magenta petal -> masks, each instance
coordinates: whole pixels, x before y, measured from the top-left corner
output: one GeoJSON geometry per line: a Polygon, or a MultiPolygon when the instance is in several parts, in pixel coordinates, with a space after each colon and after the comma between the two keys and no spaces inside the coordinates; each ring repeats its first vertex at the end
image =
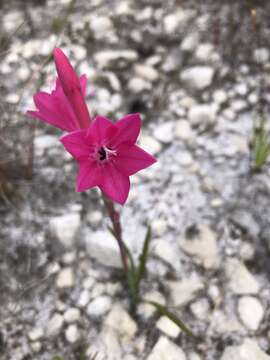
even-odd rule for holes
{"type": "Polygon", "coordinates": [[[117,156],[115,162],[118,169],[124,174],[128,176],[132,175],[141,170],[150,166],[157,161],[154,157],[136,145],[131,145],[123,144],[119,146],[117,152],[117,156]]]}
{"type": "Polygon", "coordinates": [[[60,139],[65,148],[75,159],[79,160],[83,158],[88,160],[91,150],[91,145],[88,144],[86,140],[86,130],[79,130],[63,136],[60,139]]]}
{"type": "Polygon", "coordinates": [[[37,118],[54,126],[61,129],[69,132],[78,129],[77,120],[73,112],[60,87],[57,88],[50,94],[41,91],[36,93],[34,96],[34,100],[37,110],[38,111],[27,111],[28,115],[37,118]]]}
{"type": "Polygon", "coordinates": [[[92,122],[91,126],[88,131],[87,137],[89,141],[90,142],[96,144],[108,145],[108,142],[110,142],[110,140],[118,131],[117,127],[108,119],[102,116],[97,116],[93,122],[92,122]]]}
{"type": "Polygon", "coordinates": [[[115,123],[115,125],[118,129],[119,131],[118,132],[112,140],[112,145],[117,146],[122,143],[125,142],[132,144],[134,144],[137,140],[140,130],[141,126],[141,122],[140,115],[136,113],[137,114],[130,114],[126,116],[120,120],[115,123]]]}
{"type": "Polygon", "coordinates": [[[81,75],[79,80],[80,82],[81,90],[84,97],[86,96],[87,80],[87,78],[85,74],[81,75]]]}
{"type": "Polygon", "coordinates": [[[75,71],[66,56],[60,48],[54,48],[54,58],[57,71],[63,90],[75,113],[79,121],[81,129],[88,128],[90,124],[91,120],[86,103],[84,101],[82,88],[78,77],[75,71]]]}
{"type": "Polygon", "coordinates": [[[91,162],[87,160],[85,161],[81,161],[79,167],[79,172],[77,176],[77,184],[76,189],[79,193],[80,192],[87,190],[98,185],[100,181],[101,177],[101,169],[92,162],[91,162]]]}
{"type": "Polygon", "coordinates": [[[103,169],[102,181],[99,185],[100,189],[111,199],[116,202],[122,205],[126,202],[130,188],[130,184],[129,177],[123,174],[112,164],[107,164],[103,169]]]}

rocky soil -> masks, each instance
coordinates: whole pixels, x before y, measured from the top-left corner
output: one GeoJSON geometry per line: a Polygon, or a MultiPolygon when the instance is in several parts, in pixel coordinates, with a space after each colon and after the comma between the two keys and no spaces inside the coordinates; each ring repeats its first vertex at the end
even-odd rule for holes
{"type": "Polygon", "coordinates": [[[66,360],[89,359],[97,352],[96,360],[265,360],[270,359],[270,267],[269,263],[270,245],[270,171],[267,163],[260,173],[253,173],[251,147],[254,125],[260,116],[269,116],[270,27],[269,23],[270,5],[265,1],[250,1],[112,0],[71,0],[4,1],[0,3],[0,102],[1,108],[0,131],[0,212],[1,216],[0,239],[0,358],[6,360],[51,359],[58,353],[66,360]],[[135,256],[139,255],[148,223],[152,225],[153,236],[146,278],[143,285],[143,297],[163,303],[175,311],[197,336],[196,342],[183,333],[167,318],[159,316],[150,305],[140,305],[136,316],[131,317],[128,311],[127,292],[116,243],[107,229],[108,221],[96,190],[81,194],[75,192],[75,165],[58,140],[60,133],[50,127],[28,118],[24,112],[33,107],[32,96],[37,89],[51,89],[55,73],[50,52],[58,44],[69,56],[80,74],[86,73],[89,81],[87,101],[92,114],[98,113],[117,120],[129,112],[140,112],[144,121],[140,144],[158,158],[158,164],[132,177],[132,188],[127,204],[120,209],[125,239],[135,256]]]}

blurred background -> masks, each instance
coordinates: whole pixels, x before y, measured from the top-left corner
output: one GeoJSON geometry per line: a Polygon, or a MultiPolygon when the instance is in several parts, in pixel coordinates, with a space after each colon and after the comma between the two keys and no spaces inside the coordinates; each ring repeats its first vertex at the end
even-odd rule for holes
{"type": "Polygon", "coordinates": [[[14,360],[31,359],[52,360],[57,353],[67,360],[97,359],[198,360],[231,360],[236,356],[242,360],[270,360],[269,301],[270,297],[269,176],[269,139],[270,5],[269,1],[126,0],[0,0],[0,263],[0,358],[14,360]],[[54,87],[56,73],[51,51],[59,45],[68,56],[79,74],[86,74],[88,79],[87,102],[92,115],[104,115],[115,121],[128,113],[139,112],[144,120],[139,144],[158,158],[158,164],[132,177],[132,187],[127,204],[120,209],[125,240],[136,257],[140,252],[147,225],[151,223],[153,234],[143,296],[164,304],[175,311],[199,337],[195,343],[149,306],[141,305],[134,320],[128,313],[125,283],[120,268],[118,249],[107,228],[108,221],[96,190],[80,193],[75,192],[76,166],[59,141],[60,131],[26,116],[26,110],[34,109],[33,94],[40,89],[50,92],[54,87]]]}

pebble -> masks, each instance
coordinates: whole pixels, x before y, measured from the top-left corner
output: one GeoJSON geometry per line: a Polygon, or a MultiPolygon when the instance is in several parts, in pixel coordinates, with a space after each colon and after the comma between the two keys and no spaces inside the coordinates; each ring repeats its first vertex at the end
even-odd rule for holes
{"type": "Polygon", "coordinates": [[[57,335],[61,332],[62,326],[63,328],[64,319],[62,315],[58,313],[55,313],[49,320],[47,326],[46,335],[49,337],[53,337],[57,335]]]}
{"type": "Polygon", "coordinates": [[[103,315],[109,311],[112,305],[112,301],[111,297],[107,296],[108,295],[103,295],[96,298],[92,301],[89,304],[87,308],[87,314],[92,317],[99,317],[103,315]]]}
{"type": "Polygon", "coordinates": [[[270,356],[268,355],[263,351],[262,351],[255,340],[246,338],[248,339],[244,339],[243,343],[240,345],[232,346],[228,346],[225,350],[221,358],[221,360],[270,360],[270,356]]]}
{"type": "Polygon", "coordinates": [[[177,244],[169,243],[165,240],[160,239],[152,242],[152,245],[154,254],[171,266],[177,271],[180,271],[181,267],[181,264],[179,256],[179,252],[176,245],[177,244]]]}
{"type": "Polygon", "coordinates": [[[151,66],[143,64],[138,64],[134,66],[134,68],[135,74],[139,77],[144,79],[145,80],[150,82],[154,82],[158,80],[159,78],[159,72],[151,66]]]}
{"type": "Polygon", "coordinates": [[[175,137],[181,140],[186,141],[190,143],[194,141],[195,139],[195,137],[192,129],[189,122],[186,120],[180,120],[176,122],[175,127],[175,137]]]}
{"type": "Polygon", "coordinates": [[[74,286],[75,285],[75,281],[73,269],[70,267],[65,267],[67,268],[63,268],[59,273],[56,279],[56,285],[59,289],[70,288],[74,286]]]}
{"type": "Polygon", "coordinates": [[[198,90],[202,90],[208,87],[212,83],[214,75],[214,70],[212,67],[208,66],[193,66],[195,67],[188,68],[182,71],[180,75],[180,80],[188,87],[192,89],[198,90]]]}
{"type": "Polygon", "coordinates": [[[158,141],[154,138],[148,135],[143,134],[141,137],[140,135],[139,144],[143,149],[151,154],[156,155],[161,151],[162,147],[162,146],[159,141],[158,141]]]}
{"type": "Polygon", "coordinates": [[[65,337],[68,342],[72,344],[76,343],[80,338],[80,333],[78,328],[77,325],[69,325],[65,331],[65,337]]]}
{"type": "Polygon", "coordinates": [[[73,323],[79,321],[80,317],[80,310],[76,308],[69,308],[64,314],[64,319],[66,323],[73,323]]]}
{"type": "Polygon", "coordinates": [[[155,128],[154,133],[155,138],[159,141],[165,144],[168,144],[172,142],[174,138],[174,123],[172,122],[166,122],[166,123],[159,125],[155,128]]]}
{"type": "Polygon", "coordinates": [[[194,258],[196,263],[201,265],[207,269],[211,269],[218,268],[220,263],[219,249],[217,243],[217,235],[208,225],[204,224],[200,224],[191,228],[193,232],[189,234],[189,228],[186,232],[186,236],[184,237],[181,236],[178,240],[179,245],[186,253],[194,258]]]}
{"type": "Polygon", "coordinates": [[[150,90],[151,88],[151,84],[142,78],[138,77],[133,77],[133,78],[129,80],[128,85],[129,90],[133,93],[136,94],[138,94],[146,90],[150,90]]]}
{"type": "Polygon", "coordinates": [[[105,321],[105,325],[116,332],[121,339],[122,342],[128,342],[132,339],[133,339],[137,331],[137,326],[136,322],[132,319],[126,310],[119,304],[115,304],[112,308],[105,321]]]}
{"type": "Polygon", "coordinates": [[[264,311],[263,307],[261,303],[256,297],[248,296],[244,296],[239,299],[238,304],[238,312],[241,320],[246,327],[251,330],[256,331],[259,327],[264,315],[264,311]]]}
{"type": "Polygon", "coordinates": [[[249,271],[244,264],[237,259],[231,258],[226,260],[225,267],[225,272],[228,279],[228,285],[232,292],[239,295],[257,294],[260,288],[259,284],[256,279],[249,271]]]}
{"type": "Polygon", "coordinates": [[[194,302],[190,305],[190,309],[193,314],[197,319],[201,320],[205,320],[209,319],[210,306],[209,302],[207,298],[202,298],[204,299],[200,299],[194,302]]]}
{"type": "Polygon", "coordinates": [[[172,321],[167,317],[166,316],[162,316],[158,321],[156,324],[157,328],[163,332],[166,335],[172,338],[177,338],[180,333],[180,328],[172,321]]]}
{"type": "Polygon", "coordinates": [[[169,360],[167,359],[174,360],[187,360],[186,356],[182,349],[169,340],[165,337],[161,336],[156,343],[147,359],[148,360],[169,360]]]}
{"type": "Polygon", "coordinates": [[[193,273],[188,277],[180,281],[168,281],[168,285],[173,305],[177,307],[180,307],[185,305],[194,299],[198,291],[202,290],[204,287],[204,285],[201,278],[197,275],[193,273]]]}
{"type": "Polygon", "coordinates": [[[80,294],[78,300],[78,306],[83,308],[84,307],[88,304],[91,298],[91,293],[87,290],[83,290],[80,294]]]}
{"type": "Polygon", "coordinates": [[[35,328],[31,330],[28,334],[29,339],[34,342],[40,339],[44,336],[44,330],[41,328],[35,328]]]}
{"type": "Polygon", "coordinates": [[[188,121],[189,119],[191,125],[199,128],[202,130],[204,130],[215,123],[216,119],[216,109],[214,105],[215,104],[201,104],[191,107],[188,113],[188,121]]]}
{"type": "Polygon", "coordinates": [[[49,224],[51,231],[57,238],[65,247],[69,248],[73,246],[75,242],[75,236],[77,232],[80,227],[80,215],[81,214],[77,213],[66,214],[61,216],[59,216],[50,219],[49,224]]]}
{"type": "Polygon", "coordinates": [[[113,236],[109,231],[99,230],[95,232],[89,232],[87,231],[84,235],[86,246],[87,251],[91,257],[103,265],[111,267],[120,268],[122,267],[121,259],[119,254],[119,250],[116,239],[113,236]]]}
{"type": "MultiPolygon", "coordinates": [[[[156,312],[156,308],[152,305],[147,303],[141,303],[138,308],[138,312],[143,318],[148,319],[156,312]]],[[[146,293],[145,292],[144,299],[150,301],[151,301],[164,305],[166,304],[166,301],[163,295],[159,292],[155,290],[153,290],[146,293]]]]}
{"type": "Polygon", "coordinates": [[[94,59],[99,67],[102,68],[107,68],[112,67],[118,63],[118,66],[123,67],[125,63],[127,63],[126,64],[135,62],[138,58],[138,53],[133,50],[125,49],[127,50],[103,50],[98,52],[94,54],[94,59]]]}

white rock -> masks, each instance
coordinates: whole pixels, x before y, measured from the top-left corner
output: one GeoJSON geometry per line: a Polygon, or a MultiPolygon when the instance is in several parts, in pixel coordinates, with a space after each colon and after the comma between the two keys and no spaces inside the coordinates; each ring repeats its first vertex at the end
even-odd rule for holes
{"type": "Polygon", "coordinates": [[[159,330],[160,330],[166,335],[170,337],[175,338],[180,334],[180,328],[172,321],[167,317],[166,316],[162,316],[158,321],[156,325],[159,330]]]}
{"type": "Polygon", "coordinates": [[[113,236],[109,231],[99,230],[95,232],[86,232],[85,235],[86,248],[89,255],[103,265],[112,267],[121,268],[122,266],[119,250],[116,239],[113,236]]]}
{"type": "Polygon", "coordinates": [[[229,283],[229,288],[236,294],[242,295],[253,294],[258,294],[260,286],[255,278],[248,270],[243,263],[236,259],[231,258],[226,261],[225,268],[226,275],[228,279],[229,283]]]}
{"type": "Polygon", "coordinates": [[[182,29],[184,28],[194,15],[194,11],[190,9],[186,9],[182,8],[173,13],[171,13],[165,16],[163,20],[164,28],[165,32],[168,34],[173,34],[181,28],[182,29]]]}
{"type": "Polygon", "coordinates": [[[198,300],[191,304],[190,309],[194,316],[200,320],[207,320],[209,317],[210,306],[209,301],[205,298],[198,300]]]}
{"type": "Polygon", "coordinates": [[[89,302],[91,298],[91,293],[87,290],[83,290],[79,296],[78,302],[78,306],[81,307],[85,307],[89,302]]]}
{"type": "Polygon", "coordinates": [[[53,233],[64,246],[68,247],[72,247],[74,244],[76,232],[77,232],[80,226],[80,217],[79,213],[70,213],[72,214],[68,214],[51,218],[49,224],[50,228],[53,233]]]}
{"type": "Polygon", "coordinates": [[[212,104],[200,104],[194,106],[190,108],[188,114],[188,118],[192,126],[197,127],[201,128],[199,129],[204,129],[214,124],[216,119],[216,107],[212,104]]]}
{"type": "Polygon", "coordinates": [[[258,329],[264,315],[264,311],[263,307],[261,303],[257,298],[250,296],[244,296],[239,299],[238,304],[238,310],[240,318],[244,325],[249,329],[254,331],[258,329]]]}
{"type": "Polygon", "coordinates": [[[179,307],[180,307],[188,303],[193,300],[196,295],[196,293],[204,288],[204,286],[201,278],[200,278],[195,274],[191,274],[191,276],[180,281],[169,281],[168,284],[172,301],[173,305],[179,307]]]}
{"type": "Polygon", "coordinates": [[[168,225],[166,220],[161,218],[158,218],[153,220],[151,226],[152,230],[152,234],[155,236],[160,237],[165,234],[168,225]]]}
{"type": "Polygon", "coordinates": [[[64,319],[62,315],[58,313],[55,313],[52,318],[50,318],[47,325],[46,334],[48,337],[52,337],[58,335],[63,327],[64,319]]]}
{"type": "Polygon", "coordinates": [[[5,100],[7,103],[12,104],[17,104],[19,102],[20,98],[18,94],[14,93],[9,93],[11,94],[6,95],[5,100]]]}
{"type": "Polygon", "coordinates": [[[181,72],[180,77],[181,81],[187,86],[194,89],[199,90],[200,90],[204,89],[210,85],[211,85],[214,75],[214,69],[208,66],[193,66],[195,67],[188,68],[181,72]]]}
{"type": "Polygon", "coordinates": [[[262,64],[267,63],[269,60],[270,55],[269,50],[268,48],[259,48],[254,50],[253,57],[256,62],[262,64]]]}
{"type": "Polygon", "coordinates": [[[188,356],[188,360],[202,360],[202,359],[197,353],[193,352],[191,352],[188,356]]]}
{"type": "Polygon", "coordinates": [[[138,55],[135,51],[131,50],[103,50],[94,54],[94,59],[97,63],[99,67],[104,68],[106,68],[112,66],[117,62],[123,61],[128,63],[136,61],[138,59],[138,55]]]}
{"type": "Polygon", "coordinates": [[[270,360],[270,356],[261,350],[256,341],[252,339],[245,339],[242,345],[236,346],[230,346],[226,348],[221,358],[221,360],[270,360]]]}
{"type": "MultiPolygon", "coordinates": [[[[146,319],[150,318],[156,311],[156,309],[153,305],[146,303],[141,303],[140,305],[139,303],[138,312],[139,314],[146,319]]],[[[166,304],[166,301],[164,297],[160,292],[154,290],[145,294],[144,297],[145,300],[151,301],[164,305],[166,304]]]]}
{"type": "Polygon", "coordinates": [[[72,268],[68,267],[63,269],[59,272],[59,273],[56,279],[56,286],[60,289],[66,288],[70,288],[74,286],[75,282],[74,273],[72,268]]]}
{"type": "Polygon", "coordinates": [[[104,37],[109,33],[107,32],[111,32],[113,28],[113,24],[111,20],[107,17],[103,16],[96,16],[98,15],[91,17],[91,19],[89,23],[90,29],[94,32],[95,36],[96,39],[100,39],[104,37]]]}
{"type": "Polygon", "coordinates": [[[139,143],[142,148],[146,151],[154,155],[158,154],[161,151],[162,147],[159,141],[148,135],[142,135],[141,137],[140,135],[139,143]]]}
{"type": "Polygon", "coordinates": [[[69,325],[65,331],[65,336],[68,342],[72,344],[77,342],[80,338],[80,333],[78,328],[77,325],[69,325]]]}
{"type": "Polygon", "coordinates": [[[134,77],[130,79],[128,83],[128,87],[131,92],[135,94],[138,94],[144,91],[145,90],[150,90],[151,88],[150,84],[142,78],[138,77],[134,77]]]}
{"type": "Polygon", "coordinates": [[[217,244],[217,236],[215,232],[211,230],[209,226],[205,224],[199,224],[194,231],[195,233],[191,235],[193,236],[181,237],[178,239],[179,245],[186,253],[194,257],[195,261],[200,264],[207,269],[216,268],[219,266],[220,262],[219,250],[217,244]]]}
{"type": "MultiPolygon", "coordinates": [[[[234,314],[225,315],[221,310],[214,310],[211,315],[211,327],[215,329],[216,332],[223,335],[226,334],[237,333],[242,333],[243,331],[243,327],[237,319],[234,314]]],[[[220,301],[218,305],[219,307],[220,305],[220,301]]]]}
{"type": "Polygon", "coordinates": [[[250,261],[254,259],[255,254],[255,250],[252,244],[246,242],[242,244],[240,248],[240,256],[243,261],[250,261]]]}
{"type": "Polygon", "coordinates": [[[88,290],[92,288],[93,287],[95,283],[95,279],[92,277],[88,277],[84,279],[82,285],[82,286],[84,289],[88,289],[88,290]]]}
{"type": "Polygon", "coordinates": [[[109,311],[112,305],[112,301],[110,297],[106,295],[104,295],[96,298],[92,301],[89,304],[87,308],[87,314],[91,316],[92,317],[99,317],[103,315],[109,311]]]}
{"type": "Polygon", "coordinates": [[[40,339],[44,336],[44,332],[42,328],[35,328],[31,330],[28,334],[29,339],[32,341],[36,341],[40,339]]]}
{"type": "Polygon", "coordinates": [[[103,217],[102,213],[99,211],[91,211],[87,216],[87,220],[90,224],[94,226],[98,226],[101,222],[103,217]]]}
{"type": "Polygon", "coordinates": [[[69,308],[64,314],[64,318],[65,322],[69,323],[73,323],[79,321],[80,317],[80,310],[76,308],[69,308]]]}
{"type": "Polygon", "coordinates": [[[228,96],[226,92],[224,90],[220,89],[218,90],[216,90],[213,94],[213,98],[214,102],[215,102],[219,104],[223,104],[224,103],[228,100],[228,96]]]}
{"type": "Polygon", "coordinates": [[[41,342],[37,341],[33,342],[30,344],[31,348],[33,351],[33,352],[37,353],[41,351],[42,347],[42,346],[41,342]]]}
{"type": "Polygon", "coordinates": [[[141,64],[137,64],[136,66],[135,64],[134,70],[137,76],[142,78],[148,81],[152,82],[156,81],[159,77],[159,74],[157,70],[152,67],[148,65],[141,64]]]}
{"type": "Polygon", "coordinates": [[[194,140],[194,134],[189,122],[185,120],[180,120],[176,122],[175,129],[175,137],[182,140],[190,142],[193,142],[194,140]]]}
{"type": "Polygon", "coordinates": [[[35,153],[39,156],[43,155],[45,151],[54,147],[58,147],[59,145],[59,141],[56,136],[50,135],[39,135],[41,136],[36,136],[34,142],[35,153]]]}
{"type": "Polygon", "coordinates": [[[183,51],[190,52],[194,51],[197,46],[199,42],[199,34],[197,33],[198,32],[192,31],[184,38],[181,44],[180,49],[183,51]]]}
{"type": "Polygon", "coordinates": [[[179,156],[177,160],[178,161],[180,165],[187,167],[187,166],[191,166],[193,163],[193,158],[191,154],[189,153],[191,152],[183,151],[179,154],[179,156]]]}
{"type": "Polygon", "coordinates": [[[154,131],[154,135],[157,140],[163,143],[167,144],[172,142],[174,138],[174,123],[172,122],[166,122],[162,124],[157,126],[154,131]]]}
{"type": "Polygon", "coordinates": [[[134,320],[133,320],[125,309],[119,304],[115,304],[105,320],[105,325],[111,329],[113,329],[118,335],[122,342],[127,342],[134,338],[135,335],[137,331],[137,325],[134,320]]]}
{"type": "Polygon", "coordinates": [[[167,337],[161,336],[158,340],[147,359],[148,360],[186,360],[186,358],[185,354],[182,349],[166,338],[167,337]]]}
{"type": "Polygon", "coordinates": [[[154,253],[160,258],[169,264],[177,271],[179,271],[181,267],[180,259],[179,256],[179,252],[176,246],[173,246],[176,244],[171,244],[169,243],[165,240],[160,239],[152,242],[152,245],[154,253]]]}
{"type": "Polygon", "coordinates": [[[209,62],[213,59],[214,53],[214,48],[213,44],[209,43],[201,43],[197,48],[195,53],[195,57],[198,61],[203,62],[209,62]]]}

